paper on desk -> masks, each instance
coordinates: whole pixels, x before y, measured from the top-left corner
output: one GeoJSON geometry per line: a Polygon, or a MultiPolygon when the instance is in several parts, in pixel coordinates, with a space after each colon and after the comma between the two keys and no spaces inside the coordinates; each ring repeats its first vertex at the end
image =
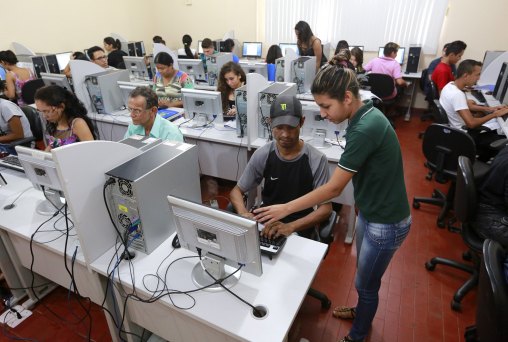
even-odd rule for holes
{"type": "Polygon", "coordinates": [[[231,128],[236,129],[236,120],[230,120],[232,121],[228,121],[224,122],[224,127],[228,127],[231,128]]]}
{"type": "MultiPolygon", "coordinates": [[[[498,134],[500,129],[501,131],[501,128],[496,118],[494,119],[492,119],[484,123],[482,126],[484,126],[492,130],[498,130],[498,134]]],[[[502,132],[499,134],[503,134],[502,132]]]]}

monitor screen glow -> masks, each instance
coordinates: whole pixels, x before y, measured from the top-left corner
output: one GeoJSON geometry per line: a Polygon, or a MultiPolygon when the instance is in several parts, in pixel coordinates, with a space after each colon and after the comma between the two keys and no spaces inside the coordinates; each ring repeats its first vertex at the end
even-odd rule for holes
{"type": "Polygon", "coordinates": [[[245,58],[246,57],[260,58],[262,54],[262,43],[260,42],[245,42],[243,43],[242,54],[245,58]]]}
{"type": "Polygon", "coordinates": [[[60,69],[62,72],[68,64],[71,58],[72,52],[64,52],[56,54],[57,61],[60,69]]]}
{"type": "MultiPolygon", "coordinates": [[[[405,52],[405,48],[404,47],[400,47],[398,50],[397,55],[395,59],[400,65],[402,65],[404,61],[405,52]]],[[[378,57],[383,57],[384,55],[384,47],[380,47],[378,53],[378,57]]]]}
{"type": "Polygon", "coordinates": [[[282,52],[282,56],[285,56],[286,52],[286,49],[289,48],[293,50],[296,54],[298,57],[299,53],[298,48],[296,43],[280,43],[279,46],[280,47],[282,52]]]}

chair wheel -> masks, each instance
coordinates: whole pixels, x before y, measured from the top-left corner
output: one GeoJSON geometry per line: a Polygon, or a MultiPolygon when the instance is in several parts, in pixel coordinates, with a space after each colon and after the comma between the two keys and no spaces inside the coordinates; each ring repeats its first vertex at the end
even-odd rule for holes
{"type": "Polygon", "coordinates": [[[432,263],[429,261],[425,263],[425,267],[428,271],[432,271],[434,270],[436,265],[432,263]]]}
{"type": "Polygon", "coordinates": [[[442,220],[438,220],[437,222],[437,226],[440,228],[445,228],[446,226],[445,222],[442,220]]]}
{"type": "Polygon", "coordinates": [[[462,255],[463,260],[470,261],[472,260],[472,256],[470,251],[465,251],[462,255]]]}
{"type": "Polygon", "coordinates": [[[326,301],[321,301],[321,308],[325,310],[328,310],[331,306],[331,300],[327,299],[326,301]]]}
{"type": "Polygon", "coordinates": [[[461,306],[460,302],[458,302],[453,299],[452,298],[451,305],[451,309],[455,311],[461,311],[461,306]]]}
{"type": "Polygon", "coordinates": [[[413,208],[418,209],[420,208],[420,203],[415,201],[413,201],[413,208]]]}

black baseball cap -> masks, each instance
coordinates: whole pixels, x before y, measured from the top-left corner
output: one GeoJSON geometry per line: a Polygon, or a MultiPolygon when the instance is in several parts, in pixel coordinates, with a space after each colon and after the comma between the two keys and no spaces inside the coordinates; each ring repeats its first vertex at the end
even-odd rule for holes
{"type": "Polygon", "coordinates": [[[297,127],[300,123],[302,116],[302,106],[299,100],[293,95],[278,95],[275,101],[271,104],[270,111],[271,127],[273,128],[280,125],[288,125],[293,127],[297,127]]]}

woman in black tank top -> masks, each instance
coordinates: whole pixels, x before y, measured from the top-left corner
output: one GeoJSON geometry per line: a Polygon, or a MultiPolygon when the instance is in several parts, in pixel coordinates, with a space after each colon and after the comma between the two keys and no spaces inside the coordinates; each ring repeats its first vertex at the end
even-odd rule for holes
{"type": "Polygon", "coordinates": [[[299,51],[300,56],[316,56],[316,73],[320,67],[326,63],[327,59],[323,52],[322,44],[319,38],[315,37],[308,23],[304,21],[299,21],[295,26],[295,33],[297,37],[297,43],[299,51]]]}

